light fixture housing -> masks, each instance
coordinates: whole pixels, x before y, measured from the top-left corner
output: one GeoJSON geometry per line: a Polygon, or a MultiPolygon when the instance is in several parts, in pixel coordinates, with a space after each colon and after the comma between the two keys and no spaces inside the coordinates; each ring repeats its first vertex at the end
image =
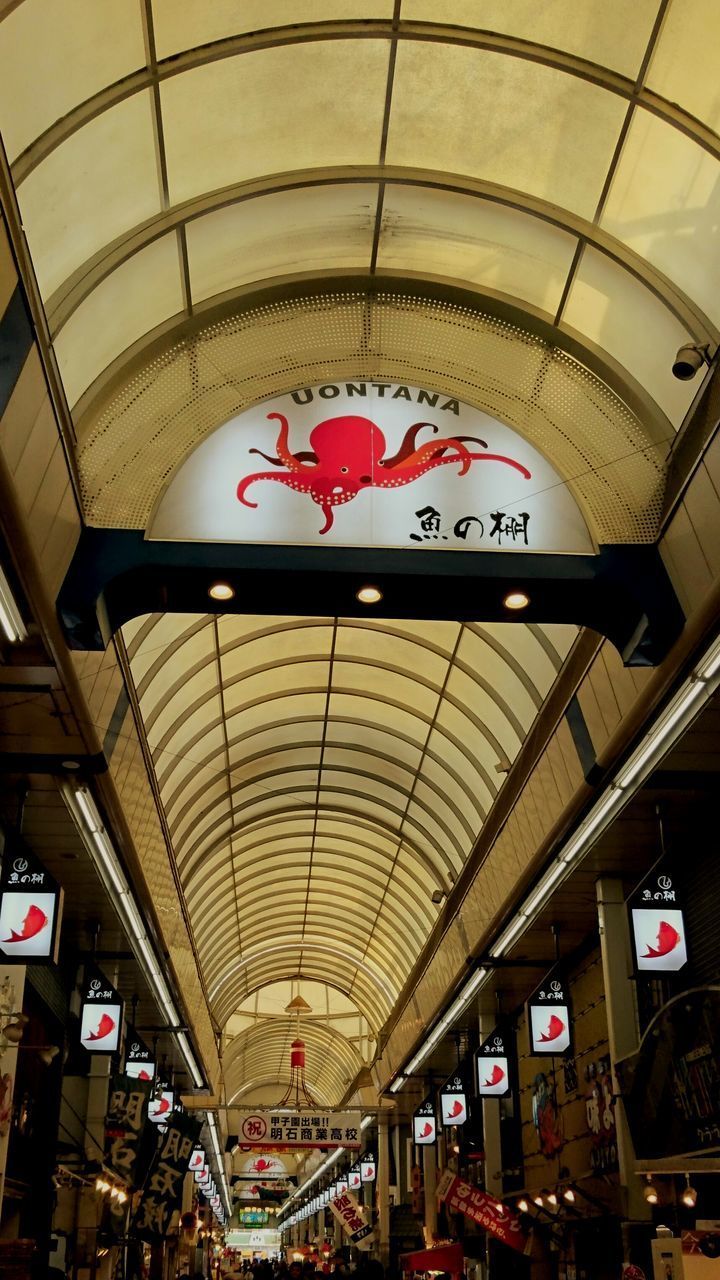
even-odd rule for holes
{"type": "Polygon", "coordinates": [[[520,590],[515,590],[507,593],[503,599],[503,604],[505,608],[514,611],[522,610],[528,606],[530,602],[530,597],[524,592],[520,590]]]}
{"type": "Polygon", "coordinates": [[[524,1213],[528,1213],[529,1209],[529,1205],[527,1200],[523,1196],[517,1203],[517,1208],[519,1212],[524,1213]]]}
{"type": "Polygon", "coordinates": [[[213,600],[222,601],[227,601],[233,599],[235,595],[235,589],[228,583],[219,581],[212,584],[208,590],[208,594],[213,600]]]}
{"type": "Polygon", "coordinates": [[[658,1204],[659,1198],[657,1189],[652,1181],[650,1175],[648,1175],[646,1185],[643,1190],[644,1197],[647,1203],[654,1206],[658,1204]]]}
{"type": "Polygon", "coordinates": [[[356,597],[359,602],[367,605],[378,604],[383,598],[383,593],[375,584],[365,584],[356,591],[356,597]]]}
{"type": "Polygon", "coordinates": [[[689,1174],[685,1173],[686,1186],[681,1197],[683,1205],[688,1208],[693,1208],[696,1206],[697,1198],[697,1191],[690,1183],[689,1174]]]}
{"type": "Polygon", "coordinates": [[[575,1193],[572,1187],[566,1187],[563,1193],[563,1199],[568,1203],[573,1204],[576,1198],[575,1193]]]}

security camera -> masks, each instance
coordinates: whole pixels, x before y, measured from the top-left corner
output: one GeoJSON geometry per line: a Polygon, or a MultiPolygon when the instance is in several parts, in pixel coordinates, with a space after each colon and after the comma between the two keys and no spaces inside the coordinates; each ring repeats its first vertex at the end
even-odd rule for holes
{"type": "Polygon", "coordinates": [[[710,363],[710,359],[708,347],[689,343],[680,347],[676,354],[672,367],[672,373],[677,379],[685,381],[693,379],[702,366],[710,363]]]}

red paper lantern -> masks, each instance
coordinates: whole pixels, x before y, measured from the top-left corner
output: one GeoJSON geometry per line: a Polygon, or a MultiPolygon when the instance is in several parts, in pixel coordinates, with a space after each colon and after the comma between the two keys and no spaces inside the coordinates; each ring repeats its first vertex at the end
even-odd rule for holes
{"type": "Polygon", "coordinates": [[[305,1068],[305,1043],[299,1039],[295,1039],[291,1045],[291,1068],[305,1068]]]}

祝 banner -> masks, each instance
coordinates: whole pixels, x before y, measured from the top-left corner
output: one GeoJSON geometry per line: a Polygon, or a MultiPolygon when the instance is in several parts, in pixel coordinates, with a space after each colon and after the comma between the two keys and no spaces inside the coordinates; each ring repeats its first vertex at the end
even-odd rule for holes
{"type": "Polygon", "coordinates": [[[437,1186],[437,1197],[444,1201],[451,1212],[463,1214],[505,1244],[522,1253],[527,1247],[528,1239],[517,1218],[510,1209],[482,1190],[468,1184],[450,1172],[446,1170],[437,1186]]]}
{"type": "Polygon", "coordinates": [[[134,1230],[141,1239],[152,1240],[166,1237],[172,1215],[181,1205],[183,1180],[188,1169],[192,1154],[202,1127],[202,1122],[184,1113],[174,1113],[160,1142],[148,1176],[134,1220],[134,1230]]]}
{"type": "Polygon", "coordinates": [[[242,413],[208,436],[179,468],[154,511],[146,537],[159,540],[442,549],[593,553],[596,549],[568,485],[540,452],[509,427],[479,410],[431,390],[401,384],[360,381],[306,388],[272,399],[242,413]]]}
{"type": "Polygon", "coordinates": [[[346,1191],[341,1194],[330,1199],[329,1204],[334,1216],[338,1220],[349,1237],[350,1242],[362,1250],[370,1248],[373,1242],[373,1228],[365,1223],[356,1198],[352,1193],[346,1191]]]}
{"type": "Polygon", "coordinates": [[[148,1106],[152,1087],[150,1081],[141,1081],[126,1074],[119,1074],[112,1077],[105,1127],[105,1163],[120,1178],[129,1185],[133,1184],[138,1155],[142,1141],[148,1114],[148,1106]]]}
{"type": "Polygon", "coordinates": [[[359,1148],[361,1144],[361,1113],[352,1111],[323,1114],[316,1112],[304,1111],[300,1112],[255,1112],[242,1114],[239,1125],[239,1143],[257,1148],[281,1146],[298,1147],[336,1147],[359,1148]]]}

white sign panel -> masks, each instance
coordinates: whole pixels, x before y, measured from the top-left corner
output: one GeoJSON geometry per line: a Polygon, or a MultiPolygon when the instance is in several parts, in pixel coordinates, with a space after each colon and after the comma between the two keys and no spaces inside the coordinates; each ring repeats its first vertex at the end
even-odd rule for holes
{"type": "Polygon", "coordinates": [[[532,1052],[538,1054],[561,1054],[570,1047],[570,1018],[568,1006],[561,1004],[554,1006],[531,1004],[529,1007],[530,1017],[532,1052]]]}
{"type": "Polygon", "coordinates": [[[122,1020],[122,1004],[99,1002],[95,1004],[83,1004],[80,1039],[83,1047],[91,1051],[106,1053],[114,1052],[118,1049],[122,1020]]]}
{"type": "Polygon", "coordinates": [[[174,1106],[174,1095],[172,1090],[164,1089],[159,1096],[151,1100],[148,1109],[148,1118],[153,1122],[159,1124],[164,1124],[169,1118],[174,1106]]]}
{"type": "Polygon", "coordinates": [[[49,957],[54,945],[54,923],[57,900],[57,893],[49,892],[3,893],[0,903],[0,949],[5,953],[31,958],[49,957]]]}
{"type": "Polygon", "coordinates": [[[177,471],[155,509],[146,536],[156,540],[441,549],[471,551],[595,552],[585,521],[567,485],[543,455],[513,430],[485,413],[435,391],[401,384],[357,381],[307,388],[268,400],[229,421],[204,440],[177,471]]]}
{"type": "Polygon", "coordinates": [[[255,1112],[241,1114],[238,1130],[239,1144],[261,1148],[278,1146],[305,1147],[336,1147],[359,1148],[361,1144],[361,1113],[349,1111],[323,1114],[316,1111],[290,1112],[255,1112]]]}
{"type": "Polygon", "coordinates": [[[505,1096],[509,1091],[509,1066],[507,1057],[497,1056],[486,1059],[478,1059],[477,1063],[478,1079],[478,1095],[483,1096],[505,1096]]]}
{"type": "Polygon", "coordinates": [[[683,913],[680,909],[662,909],[632,908],[632,917],[637,969],[641,971],[661,971],[672,972],[680,970],[688,962],[683,913]]]}

